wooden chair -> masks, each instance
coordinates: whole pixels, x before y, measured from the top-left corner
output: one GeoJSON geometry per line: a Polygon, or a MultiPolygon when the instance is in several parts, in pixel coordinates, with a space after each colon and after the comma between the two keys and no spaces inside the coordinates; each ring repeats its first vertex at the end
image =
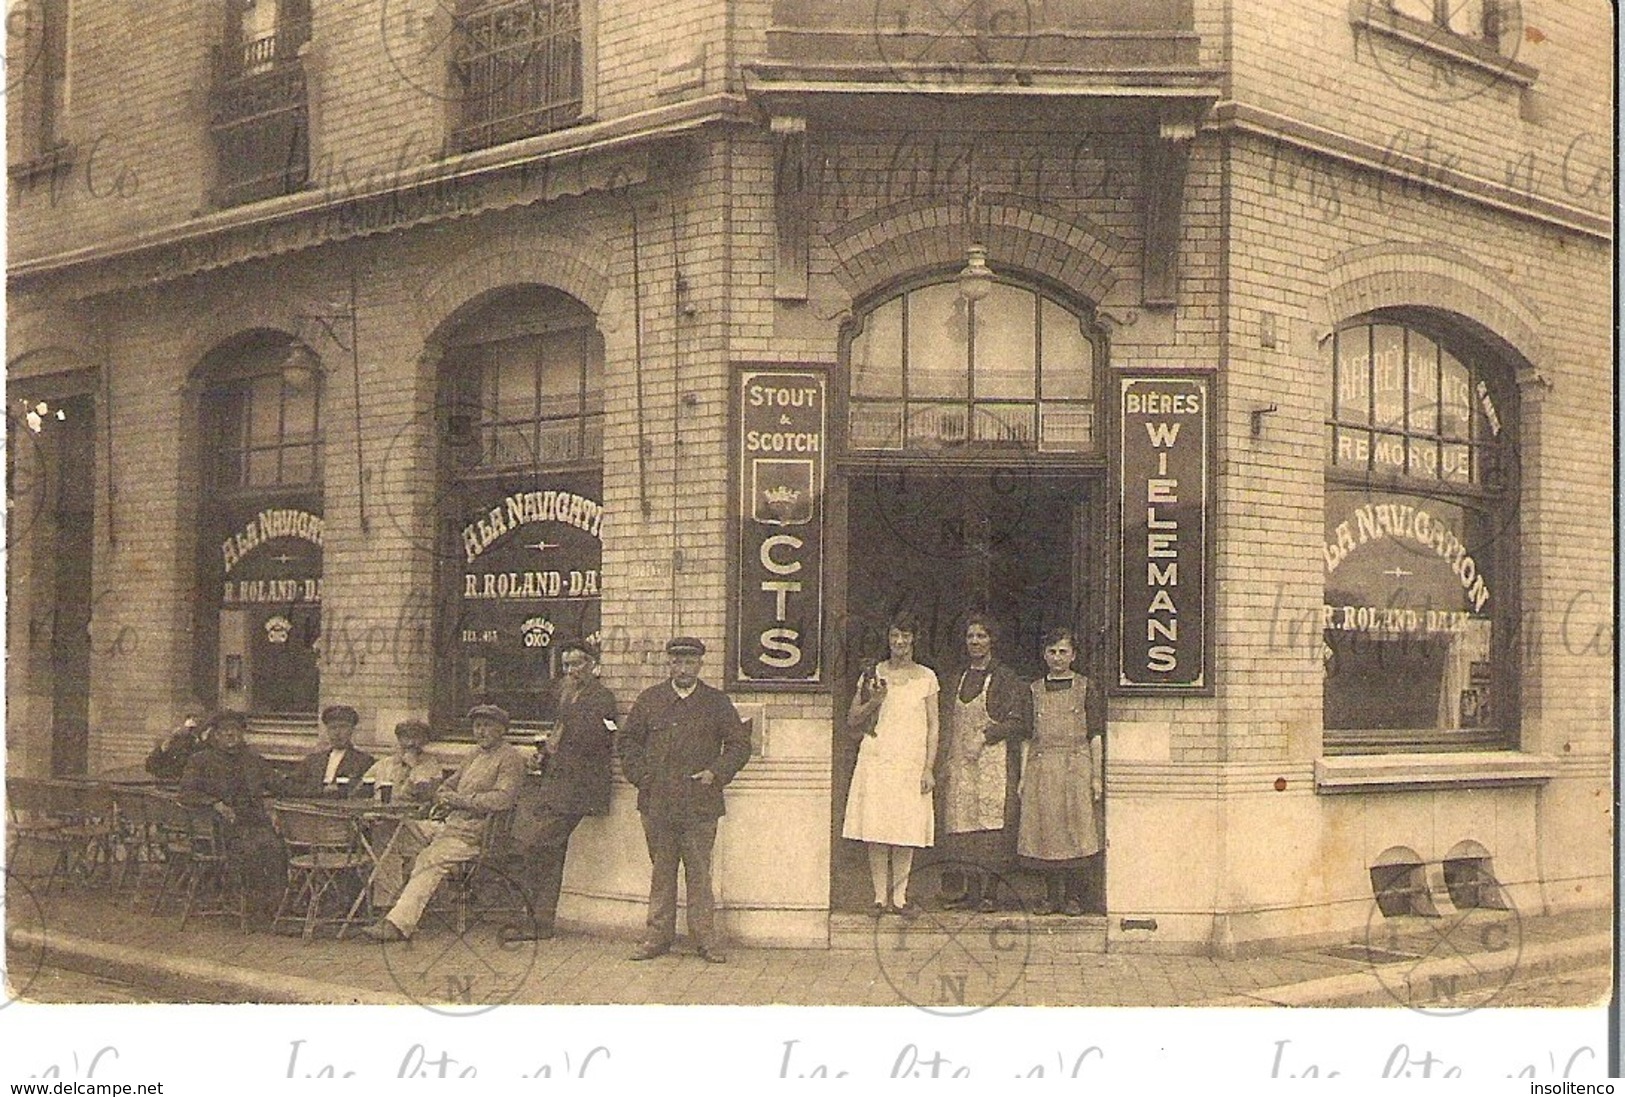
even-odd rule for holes
{"type": "Polygon", "coordinates": [[[165,876],[152,910],[159,914],[172,883],[185,891],[181,920],[182,931],[192,917],[235,916],[243,932],[248,930],[248,906],[246,886],[240,869],[231,858],[223,827],[213,811],[184,805],[176,795],[154,794],[153,807],[164,850],[165,876]]]}
{"type": "Polygon", "coordinates": [[[521,869],[513,849],[512,834],[515,810],[508,809],[487,815],[481,837],[480,853],[475,859],[456,866],[447,877],[436,898],[445,897],[445,905],[439,909],[450,911],[458,935],[466,933],[470,924],[487,918],[528,919],[531,915],[529,900],[519,879],[521,869]]]}
{"type": "Polygon", "coordinates": [[[372,860],[361,844],[356,817],[324,810],[316,806],[279,803],[272,807],[273,825],[288,847],[288,881],[271,924],[274,931],[285,922],[302,923],[301,938],[310,941],[318,924],[342,927],[349,921],[346,911],[365,884],[372,860]],[[324,900],[337,905],[324,913],[324,900]]]}
{"type": "Polygon", "coordinates": [[[6,777],[7,821],[7,844],[6,859],[9,870],[21,877],[38,876],[23,871],[24,864],[39,851],[48,855],[44,891],[49,893],[59,873],[68,876],[74,839],[67,833],[69,802],[62,786],[48,779],[6,777]]]}
{"type": "Polygon", "coordinates": [[[151,788],[137,786],[117,789],[115,795],[118,811],[119,833],[117,838],[119,869],[115,887],[115,894],[121,894],[128,888],[131,894],[131,909],[138,909],[144,894],[147,880],[156,873],[161,884],[167,867],[166,844],[159,823],[157,799],[162,795],[151,788]]]}
{"type": "Polygon", "coordinates": [[[94,781],[71,779],[62,781],[58,794],[63,804],[62,816],[65,821],[61,834],[69,842],[67,871],[85,883],[93,883],[103,873],[109,882],[113,881],[121,826],[115,789],[110,785],[94,781]]]}

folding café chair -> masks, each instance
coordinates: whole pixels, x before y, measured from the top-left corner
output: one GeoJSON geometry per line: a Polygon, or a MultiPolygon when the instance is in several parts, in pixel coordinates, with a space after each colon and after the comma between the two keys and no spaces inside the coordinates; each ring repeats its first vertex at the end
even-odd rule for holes
{"type": "Polygon", "coordinates": [[[114,864],[120,829],[116,795],[113,786],[93,781],[69,780],[61,782],[56,794],[62,805],[61,815],[65,823],[60,833],[69,842],[67,871],[92,884],[99,872],[105,871],[110,882],[114,874],[114,864]]]}
{"type": "Polygon", "coordinates": [[[116,891],[121,894],[127,887],[130,891],[132,910],[139,909],[147,888],[147,880],[156,873],[161,887],[168,868],[167,844],[159,815],[161,794],[149,788],[132,787],[116,790],[122,855],[116,891]]]}
{"type": "Polygon", "coordinates": [[[59,784],[46,779],[7,776],[6,780],[7,822],[6,862],[8,870],[22,876],[39,875],[24,872],[24,866],[41,851],[49,856],[48,867],[44,872],[45,880],[44,891],[48,893],[60,872],[66,878],[71,861],[71,850],[75,839],[67,833],[66,803],[59,784]]]}
{"type": "Polygon", "coordinates": [[[288,880],[272,922],[273,932],[285,922],[302,922],[302,939],[310,941],[317,925],[344,926],[348,920],[347,912],[360,889],[365,886],[372,860],[361,841],[356,817],[311,806],[279,803],[272,807],[273,825],[288,847],[288,880]]]}
{"type": "Polygon", "coordinates": [[[248,907],[246,886],[240,868],[232,861],[221,822],[212,810],[186,806],[174,795],[154,792],[152,802],[163,847],[166,870],[152,913],[160,913],[171,883],[184,890],[181,930],[192,917],[236,916],[244,933],[248,928],[248,907]]]}
{"type": "Polygon", "coordinates": [[[530,916],[529,900],[519,882],[521,867],[511,841],[515,810],[509,809],[487,816],[481,838],[480,852],[477,858],[456,866],[448,876],[439,893],[445,896],[458,934],[465,934],[471,922],[491,918],[525,918],[530,916]]]}

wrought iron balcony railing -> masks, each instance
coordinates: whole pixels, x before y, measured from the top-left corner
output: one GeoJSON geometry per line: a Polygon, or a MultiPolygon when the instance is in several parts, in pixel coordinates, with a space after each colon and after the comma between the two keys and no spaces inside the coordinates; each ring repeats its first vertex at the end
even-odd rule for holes
{"type": "Polygon", "coordinates": [[[216,49],[211,97],[211,131],[216,144],[218,173],[215,198],[217,205],[230,206],[302,190],[309,178],[308,109],[305,69],[298,51],[309,38],[309,24],[293,23],[272,34],[240,45],[216,49]]]}
{"type": "Polygon", "coordinates": [[[451,65],[452,95],[461,108],[450,143],[461,152],[570,126],[580,120],[583,98],[582,38],[579,0],[479,0],[462,4],[455,22],[455,50],[451,65]]]}

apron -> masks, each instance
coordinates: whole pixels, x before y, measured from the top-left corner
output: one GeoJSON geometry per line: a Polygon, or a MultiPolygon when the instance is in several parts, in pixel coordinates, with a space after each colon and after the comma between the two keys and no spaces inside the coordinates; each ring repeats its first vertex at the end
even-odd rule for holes
{"type": "Polygon", "coordinates": [[[987,698],[993,675],[989,672],[978,695],[968,702],[959,699],[959,689],[963,686],[964,675],[955,691],[951,719],[948,760],[945,769],[946,796],[943,828],[947,834],[1002,830],[1005,826],[1006,770],[1006,748],[1004,743],[986,744],[984,730],[994,723],[987,706],[987,698]],[[978,749],[974,757],[966,757],[972,743],[978,749]]]}

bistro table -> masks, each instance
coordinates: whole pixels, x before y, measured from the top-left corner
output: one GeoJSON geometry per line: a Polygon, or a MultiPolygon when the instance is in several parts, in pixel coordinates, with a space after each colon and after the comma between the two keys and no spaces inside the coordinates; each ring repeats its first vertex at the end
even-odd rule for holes
{"type": "Polygon", "coordinates": [[[303,809],[314,809],[329,814],[347,816],[355,821],[357,840],[372,865],[366,879],[348,910],[336,937],[341,939],[360,914],[364,904],[368,905],[382,867],[394,852],[404,822],[425,817],[430,804],[398,800],[387,803],[365,798],[299,797],[280,797],[272,805],[285,804],[303,809]]]}

